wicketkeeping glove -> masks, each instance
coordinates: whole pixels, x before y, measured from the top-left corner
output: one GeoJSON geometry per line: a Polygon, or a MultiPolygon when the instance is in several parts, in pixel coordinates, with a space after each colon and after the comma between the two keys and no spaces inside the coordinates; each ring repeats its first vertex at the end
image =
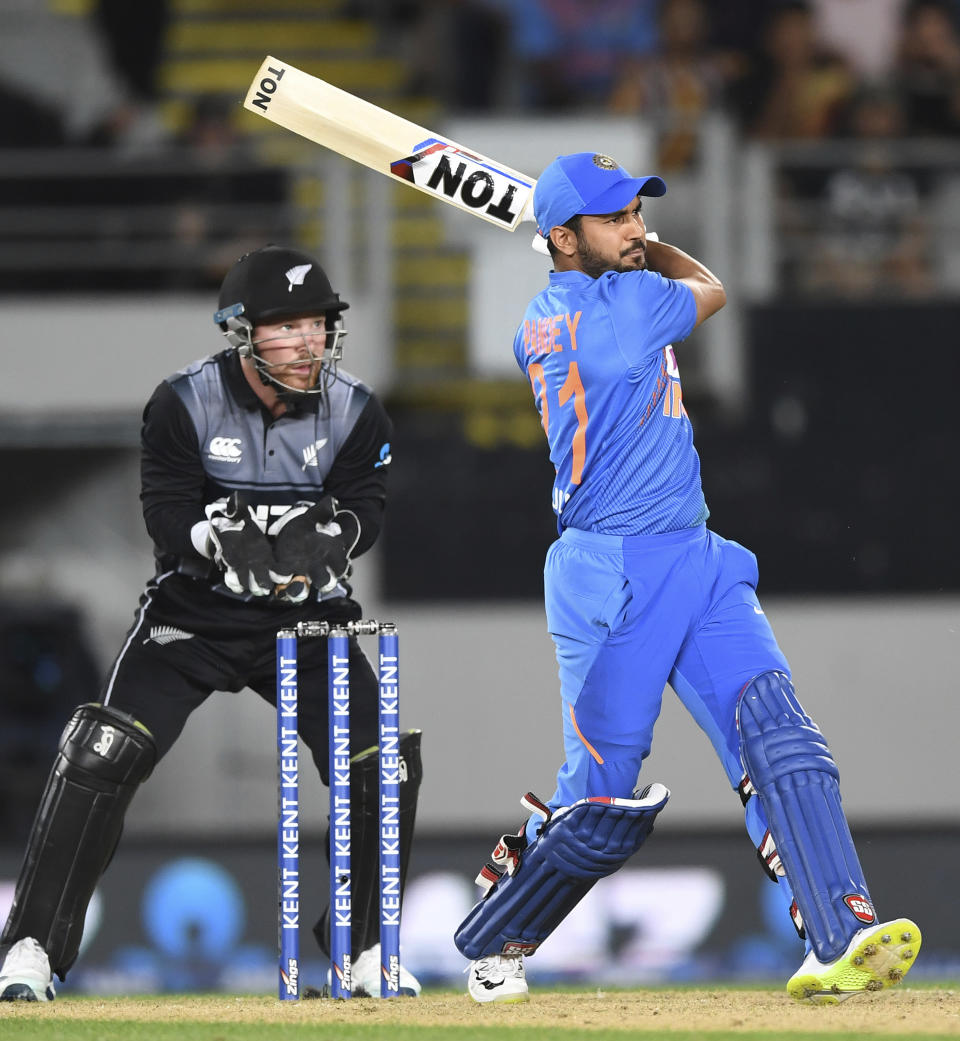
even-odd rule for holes
{"type": "Polygon", "coordinates": [[[224,582],[228,589],[237,594],[251,593],[255,596],[271,595],[277,581],[289,580],[292,575],[283,573],[277,568],[271,543],[259,526],[250,506],[239,493],[235,492],[227,498],[208,505],[206,511],[209,521],[209,535],[213,548],[213,561],[224,572],[224,582]]]}
{"type": "MultiPolygon", "coordinates": [[[[322,592],[330,592],[348,572],[351,553],[359,538],[360,530],[358,519],[352,511],[338,509],[337,501],[329,494],[315,504],[303,501],[297,503],[271,526],[268,532],[274,539],[275,571],[307,577],[310,583],[322,592]]],[[[296,602],[306,596],[307,592],[302,583],[293,582],[284,596],[296,602]]]]}

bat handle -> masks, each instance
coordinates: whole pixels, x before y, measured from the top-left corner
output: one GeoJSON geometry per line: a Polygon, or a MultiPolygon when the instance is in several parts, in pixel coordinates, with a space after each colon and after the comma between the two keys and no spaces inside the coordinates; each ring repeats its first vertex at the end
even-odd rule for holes
{"type": "Polygon", "coordinates": [[[284,596],[289,590],[298,595],[302,590],[302,596],[287,596],[295,602],[305,599],[309,589],[309,580],[307,576],[298,574],[293,576],[288,583],[277,583],[274,588],[274,595],[278,597],[284,596]]]}

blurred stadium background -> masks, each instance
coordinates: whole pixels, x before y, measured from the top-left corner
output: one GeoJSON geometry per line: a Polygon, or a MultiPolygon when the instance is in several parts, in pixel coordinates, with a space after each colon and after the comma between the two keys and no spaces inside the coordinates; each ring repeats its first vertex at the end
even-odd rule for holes
{"type": "MultiPolygon", "coordinates": [[[[0,318],[5,377],[0,383],[0,458],[6,503],[0,526],[0,914],[7,908],[24,841],[62,725],[73,704],[94,698],[153,564],[138,509],[138,411],[162,377],[222,345],[211,319],[220,278],[237,255],[266,241],[294,242],[317,252],[350,307],[345,365],[380,390],[396,423],[391,501],[385,537],[357,569],[364,613],[400,623],[404,725],[424,728],[425,774],[403,931],[405,959],[425,982],[457,982],[463,965],[450,934],[477,895],[471,880],[498,835],[520,824],[522,792],[550,793],[560,752],[554,665],[540,605],[542,556],[554,534],[543,434],[510,350],[514,325],[548,267],[529,247],[530,225],[510,237],[302,141],[241,110],[244,91],[267,52],[534,175],[558,153],[590,148],[611,153],[632,171],[663,173],[671,194],[647,207],[648,226],[705,260],[725,281],[731,303],[678,350],[715,529],[759,554],[762,597],[808,708],[828,737],[841,768],[845,802],[880,913],[915,916],[926,936],[918,977],[960,976],[960,912],[952,895],[960,858],[957,755],[960,568],[956,551],[960,273],[960,10],[955,0],[749,0],[397,0],[0,0],[0,318]]],[[[133,803],[122,845],[90,912],[84,954],[63,992],[273,989],[275,756],[270,712],[254,697],[215,694],[133,803]]],[[[783,978],[801,955],[740,826],[740,809],[705,741],[668,690],[647,777],[667,783],[674,797],[643,857],[595,890],[529,966],[530,978],[617,982],[783,978]]],[[[323,789],[307,785],[308,923],[323,905],[323,789]]]]}

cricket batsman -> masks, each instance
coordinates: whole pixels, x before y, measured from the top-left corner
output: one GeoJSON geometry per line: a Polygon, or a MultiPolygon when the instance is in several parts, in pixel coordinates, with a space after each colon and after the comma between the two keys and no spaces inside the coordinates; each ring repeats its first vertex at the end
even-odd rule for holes
{"type": "Polygon", "coordinates": [[[642,204],[668,190],[660,176],[634,177],[607,154],[584,152],[559,156],[545,169],[533,193],[534,216],[554,264],[546,286],[530,303],[515,335],[514,354],[531,387],[556,473],[552,499],[560,534],[547,553],[544,574],[546,616],[558,663],[565,758],[549,802],[524,797],[531,816],[518,835],[504,835],[477,880],[488,890],[459,927],[454,942],[470,961],[467,992],[478,1002],[527,1000],[524,958],[533,954],[596,881],[616,870],[641,846],[670,796],[663,784],[639,782],[640,767],[648,752],[667,683],[709,739],[744,807],[747,831],[799,937],[804,958],[786,988],[798,1002],[830,1003],[899,983],[914,962],[922,936],[909,918],[879,921],[841,804],[837,767],[823,734],[799,702],[791,672],[756,594],[759,567],[752,551],[712,532],[674,347],[725,305],[721,281],[694,257],[647,234],[642,204]]]}

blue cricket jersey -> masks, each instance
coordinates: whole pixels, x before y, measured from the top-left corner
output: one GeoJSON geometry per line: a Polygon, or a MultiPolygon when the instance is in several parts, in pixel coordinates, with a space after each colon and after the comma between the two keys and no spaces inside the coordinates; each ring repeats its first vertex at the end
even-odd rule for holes
{"type": "Polygon", "coordinates": [[[687,337],[696,325],[696,298],[687,286],[650,271],[608,272],[596,279],[580,271],[550,272],[548,287],[531,301],[514,341],[516,359],[530,381],[557,475],[553,490],[553,505],[561,531],[565,527],[616,535],[641,535],[674,531],[702,524],[709,514],[701,487],[699,458],[693,445],[692,426],[682,403],[680,378],[671,344],[687,337]]]}

